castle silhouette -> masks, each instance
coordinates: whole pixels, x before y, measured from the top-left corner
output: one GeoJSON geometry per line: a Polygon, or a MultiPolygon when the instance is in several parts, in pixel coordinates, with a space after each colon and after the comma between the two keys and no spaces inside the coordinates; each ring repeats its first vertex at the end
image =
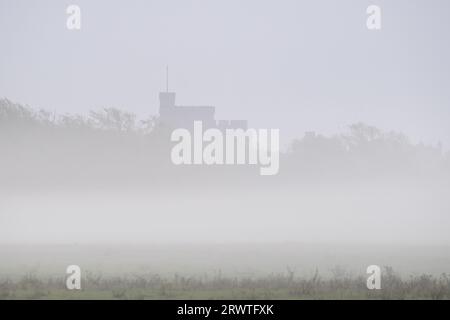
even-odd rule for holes
{"type": "Polygon", "coordinates": [[[168,87],[168,71],[167,76],[166,92],[159,92],[159,99],[160,103],[159,110],[159,118],[160,124],[171,129],[180,128],[184,128],[192,131],[193,127],[194,121],[202,121],[203,127],[204,129],[213,128],[217,128],[221,130],[232,129],[247,129],[247,120],[215,120],[215,106],[180,106],[176,105],[176,92],[169,92],[168,87]]]}

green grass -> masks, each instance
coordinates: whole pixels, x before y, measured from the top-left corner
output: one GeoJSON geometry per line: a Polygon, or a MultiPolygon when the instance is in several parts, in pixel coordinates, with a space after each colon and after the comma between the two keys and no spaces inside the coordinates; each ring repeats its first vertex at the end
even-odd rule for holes
{"type": "Polygon", "coordinates": [[[252,300],[263,299],[450,299],[450,278],[444,274],[439,277],[435,277],[428,275],[412,276],[405,279],[400,277],[391,268],[385,267],[382,274],[382,290],[367,290],[366,285],[366,278],[362,276],[350,276],[346,274],[336,274],[333,278],[322,279],[318,273],[309,278],[296,278],[292,273],[272,275],[258,278],[235,278],[216,276],[210,279],[203,277],[185,277],[177,275],[169,278],[163,278],[157,275],[114,277],[104,278],[99,275],[89,274],[82,279],[82,290],[76,290],[70,291],[65,288],[65,278],[54,278],[40,279],[35,275],[29,274],[15,281],[8,279],[0,279],[0,299],[131,299],[135,300],[146,299],[248,299],[252,300]]]}

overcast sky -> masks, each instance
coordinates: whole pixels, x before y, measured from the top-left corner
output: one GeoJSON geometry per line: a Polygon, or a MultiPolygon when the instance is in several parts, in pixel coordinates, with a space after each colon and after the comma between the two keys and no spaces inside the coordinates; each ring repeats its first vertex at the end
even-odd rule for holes
{"type": "Polygon", "coordinates": [[[144,117],[158,112],[158,92],[165,88],[165,65],[170,66],[170,89],[177,92],[177,104],[204,104],[217,106],[217,119],[248,119],[251,127],[280,128],[283,141],[302,136],[304,132],[313,130],[328,134],[343,131],[348,124],[361,121],[389,130],[402,131],[416,141],[435,143],[441,140],[448,149],[450,145],[450,18],[450,3],[446,0],[396,0],[392,1],[330,0],[141,0],[114,1],[98,0],[44,0],[38,1],[0,0],[0,96],[38,108],[44,108],[61,113],[85,113],[89,110],[108,106],[122,108],[144,117]],[[366,27],[366,7],[371,4],[380,5],[382,10],[382,31],[369,31],[366,27]],[[81,6],[82,28],[79,32],[66,29],[66,8],[70,3],[81,6]]]}

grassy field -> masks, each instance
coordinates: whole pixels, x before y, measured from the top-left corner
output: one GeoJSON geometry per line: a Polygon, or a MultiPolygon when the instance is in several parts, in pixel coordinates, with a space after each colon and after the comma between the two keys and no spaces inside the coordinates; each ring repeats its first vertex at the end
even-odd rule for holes
{"type": "Polygon", "coordinates": [[[450,265],[449,248],[445,246],[383,246],[289,244],[284,244],[196,245],[69,245],[54,246],[20,245],[0,246],[0,299],[450,299],[450,265]],[[67,290],[66,285],[66,267],[75,264],[81,268],[81,290],[67,290]],[[381,290],[368,290],[366,286],[367,279],[366,268],[373,263],[381,267],[381,290]]]}
{"type": "Polygon", "coordinates": [[[330,278],[322,278],[318,271],[310,278],[300,278],[289,272],[256,278],[231,278],[218,275],[210,277],[206,275],[189,277],[174,275],[170,277],[162,277],[158,275],[129,275],[122,277],[104,277],[100,274],[87,273],[82,280],[82,290],[66,290],[64,278],[54,278],[42,279],[32,274],[28,274],[17,280],[5,279],[0,279],[0,299],[7,299],[450,299],[450,277],[444,274],[438,277],[424,274],[407,278],[400,277],[389,267],[384,267],[382,271],[382,290],[368,290],[366,286],[366,278],[362,276],[352,276],[338,268],[334,272],[334,276],[330,278]]]}

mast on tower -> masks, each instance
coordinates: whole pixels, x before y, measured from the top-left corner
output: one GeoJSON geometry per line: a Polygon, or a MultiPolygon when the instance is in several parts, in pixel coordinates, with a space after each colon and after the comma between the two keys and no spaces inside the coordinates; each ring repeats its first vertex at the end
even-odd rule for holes
{"type": "Polygon", "coordinates": [[[166,92],[169,92],[169,68],[167,64],[166,69],[166,92]]]}

